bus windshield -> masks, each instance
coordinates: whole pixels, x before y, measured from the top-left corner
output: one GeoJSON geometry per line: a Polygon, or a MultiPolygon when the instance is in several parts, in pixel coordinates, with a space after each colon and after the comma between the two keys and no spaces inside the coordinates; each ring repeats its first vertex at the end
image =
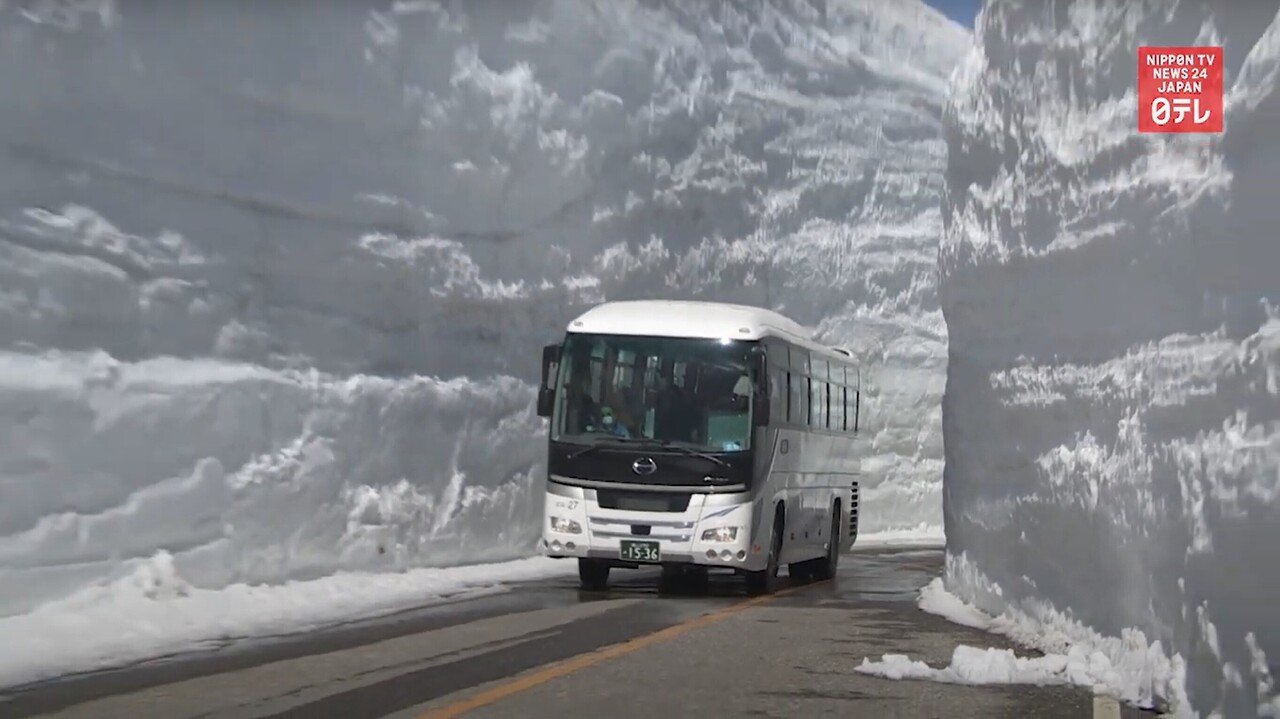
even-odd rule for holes
{"type": "Polygon", "coordinates": [[[709,339],[570,334],[562,349],[552,428],[552,440],[591,444],[603,438],[627,442],[657,442],[710,452],[727,452],[749,450],[751,430],[751,404],[753,380],[748,361],[749,343],[709,339]]]}

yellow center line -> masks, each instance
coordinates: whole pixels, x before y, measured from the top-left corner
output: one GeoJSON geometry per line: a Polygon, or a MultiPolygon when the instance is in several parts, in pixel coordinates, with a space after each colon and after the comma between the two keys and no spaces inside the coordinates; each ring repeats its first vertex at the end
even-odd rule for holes
{"type": "Polygon", "coordinates": [[[577,671],[673,638],[697,628],[708,626],[735,614],[764,603],[773,598],[822,583],[814,583],[786,588],[773,594],[752,598],[663,629],[575,656],[515,677],[511,680],[445,706],[425,711],[416,719],[449,719],[501,700],[577,671]]]}

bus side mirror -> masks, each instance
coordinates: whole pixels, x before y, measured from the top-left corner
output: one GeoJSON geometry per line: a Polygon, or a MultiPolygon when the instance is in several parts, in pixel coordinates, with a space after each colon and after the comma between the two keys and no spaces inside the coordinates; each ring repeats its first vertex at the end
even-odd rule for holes
{"type": "Polygon", "coordinates": [[[770,416],[770,392],[766,352],[763,347],[756,346],[751,351],[754,374],[756,378],[752,411],[752,426],[757,427],[764,427],[769,424],[770,416]]]}
{"type": "Polygon", "coordinates": [[[550,417],[553,413],[555,386],[560,356],[560,344],[553,344],[542,347],[541,376],[537,401],[537,414],[541,417],[550,417]]]}

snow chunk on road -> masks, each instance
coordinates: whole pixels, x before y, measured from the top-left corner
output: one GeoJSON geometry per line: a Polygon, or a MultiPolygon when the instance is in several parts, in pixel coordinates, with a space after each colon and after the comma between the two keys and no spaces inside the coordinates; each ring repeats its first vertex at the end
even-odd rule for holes
{"type": "Polygon", "coordinates": [[[923,611],[943,617],[955,623],[985,631],[990,630],[993,618],[947,591],[941,578],[935,578],[921,590],[918,605],[923,611]]]}
{"type": "Polygon", "coordinates": [[[940,669],[901,654],[884,654],[877,662],[866,658],[856,670],[862,673],[893,679],[918,679],[961,684],[1069,684],[1085,687],[1096,693],[1110,695],[1140,707],[1153,708],[1157,696],[1169,699],[1169,711],[1176,716],[1187,716],[1190,708],[1184,692],[1185,665],[1180,656],[1166,657],[1161,641],[1149,642],[1141,631],[1127,629],[1121,637],[1105,637],[1066,617],[1046,609],[1036,615],[1012,609],[998,616],[990,616],[948,591],[939,577],[921,589],[918,605],[922,610],[962,625],[999,634],[1043,652],[1043,656],[1023,657],[1008,649],[984,648],[962,645],[955,648],[949,665],[940,669]]]}
{"type": "Polygon", "coordinates": [[[938,670],[921,661],[911,660],[908,656],[899,654],[885,654],[880,661],[864,660],[855,671],[895,679],[919,679],[958,684],[1029,684],[1042,685],[1080,683],[1071,679],[1073,668],[1078,672],[1082,667],[1072,665],[1072,659],[1062,655],[1048,655],[1041,657],[1018,657],[1012,650],[991,648],[983,649],[965,645],[955,647],[949,666],[938,670]]]}
{"type": "Polygon", "coordinates": [[[344,572],[308,581],[292,581],[277,585],[234,584],[217,590],[194,588],[178,574],[172,556],[162,551],[130,575],[109,583],[89,587],[67,598],[46,604],[31,612],[0,619],[0,646],[24,648],[19,652],[0,652],[0,687],[13,686],[67,674],[121,666],[180,653],[214,649],[239,642],[315,630],[459,598],[507,590],[507,583],[526,581],[572,572],[577,565],[540,557],[490,564],[436,568],[420,568],[398,573],[344,572]]]}

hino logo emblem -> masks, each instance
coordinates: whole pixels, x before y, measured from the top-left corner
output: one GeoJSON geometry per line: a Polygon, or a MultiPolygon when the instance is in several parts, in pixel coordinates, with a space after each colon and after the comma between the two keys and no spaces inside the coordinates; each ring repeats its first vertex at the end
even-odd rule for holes
{"type": "Polygon", "coordinates": [[[654,460],[648,457],[642,457],[634,461],[632,465],[633,471],[639,475],[651,475],[656,471],[657,466],[654,460]]]}

